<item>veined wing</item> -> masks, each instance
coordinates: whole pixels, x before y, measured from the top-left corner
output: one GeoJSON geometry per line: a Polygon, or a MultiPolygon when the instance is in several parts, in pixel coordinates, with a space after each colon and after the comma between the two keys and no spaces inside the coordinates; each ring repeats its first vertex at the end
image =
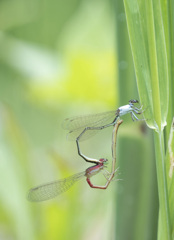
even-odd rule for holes
{"type": "MultiPolygon", "coordinates": [[[[100,113],[98,114],[84,115],[72,118],[68,118],[64,120],[63,124],[63,128],[69,130],[68,137],[69,140],[75,140],[86,127],[101,127],[108,124],[112,123],[116,116],[116,111],[110,111],[108,112],[100,113]]],[[[92,130],[90,130],[86,131],[80,139],[80,140],[84,140],[94,135],[99,131],[94,129],[92,130]]]]}
{"type": "Polygon", "coordinates": [[[79,128],[92,127],[90,126],[101,125],[99,124],[103,125],[102,123],[107,121],[108,117],[110,119],[112,117],[114,118],[116,111],[107,111],[109,112],[105,112],[96,114],[83,115],[70,118],[66,118],[63,123],[62,126],[65,130],[73,131],[79,128]]]}
{"type": "Polygon", "coordinates": [[[28,196],[28,200],[34,202],[38,202],[48,200],[54,198],[60,194],[61,194],[68,190],[72,185],[83,177],[84,177],[86,172],[84,171],[79,173],[78,173],[71,176],[67,178],[52,182],[42,185],[36,187],[29,190],[28,196]]]}

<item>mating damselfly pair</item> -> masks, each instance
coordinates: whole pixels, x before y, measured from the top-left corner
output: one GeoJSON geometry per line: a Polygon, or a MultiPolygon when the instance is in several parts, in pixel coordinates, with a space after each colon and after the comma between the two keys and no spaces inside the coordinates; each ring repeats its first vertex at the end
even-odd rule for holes
{"type": "Polygon", "coordinates": [[[119,127],[123,121],[118,119],[122,116],[130,112],[133,121],[135,120],[139,120],[136,114],[142,114],[142,107],[139,108],[133,105],[139,102],[136,100],[130,100],[128,104],[120,107],[115,111],[111,111],[103,113],[88,115],[65,119],[63,125],[64,129],[69,130],[68,138],[76,140],[78,153],[85,161],[90,162],[96,164],[88,168],[84,171],[73,175],[67,178],[52,182],[41,185],[36,187],[29,190],[28,196],[28,200],[36,202],[48,200],[55,197],[60,194],[66,191],[76,182],[86,176],[86,180],[90,187],[102,189],[106,189],[112,180],[114,176],[117,169],[115,169],[116,161],[116,142],[117,132],[119,127]],[[84,140],[94,135],[96,132],[110,126],[114,126],[112,137],[112,165],[111,172],[108,172],[105,168],[108,161],[106,158],[96,159],[90,158],[81,153],[79,143],[79,141],[84,140]],[[102,171],[107,180],[105,185],[101,186],[95,185],[92,184],[90,178],[95,175],[102,171]]]}

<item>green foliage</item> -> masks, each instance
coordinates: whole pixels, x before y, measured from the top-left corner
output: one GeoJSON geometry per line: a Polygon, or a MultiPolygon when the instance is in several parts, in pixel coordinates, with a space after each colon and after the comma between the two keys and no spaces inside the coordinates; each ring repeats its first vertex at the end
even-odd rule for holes
{"type": "MultiPolygon", "coordinates": [[[[36,185],[67,177],[75,173],[85,170],[89,165],[78,156],[75,143],[66,141],[66,134],[61,127],[63,119],[70,116],[89,112],[106,111],[110,108],[115,108],[115,78],[114,25],[111,19],[109,5],[106,1],[101,2],[75,1],[25,1],[18,0],[14,1],[0,1],[0,26],[1,30],[0,41],[0,143],[0,173],[1,177],[0,186],[0,238],[4,239],[29,240],[41,239],[45,240],[70,239],[92,239],[95,234],[101,239],[105,239],[111,235],[113,199],[112,194],[114,184],[105,192],[97,191],[90,189],[84,179],[66,193],[51,201],[35,204],[28,202],[26,197],[28,190],[36,185]]],[[[85,153],[92,157],[111,157],[110,144],[112,135],[103,133],[102,138],[98,136],[95,140],[86,141],[84,148],[85,153]]],[[[95,178],[94,182],[101,179],[95,178]]]]}
{"type": "Polygon", "coordinates": [[[158,182],[159,204],[160,204],[159,213],[158,239],[171,239],[172,233],[171,228],[174,224],[171,220],[170,216],[172,212],[171,206],[169,204],[171,196],[170,196],[167,185],[168,171],[166,173],[166,163],[170,160],[165,158],[166,153],[164,145],[168,146],[168,138],[164,139],[163,135],[165,124],[169,129],[172,118],[172,94],[171,89],[169,92],[169,86],[172,86],[172,80],[171,73],[173,68],[172,65],[173,60],[171,57],[172,45],[170,40],[169,42],[169,37],[173,31],[172,28],[172,20],[169,22],[172,16],[173,9],[170,1],[161,1],[157,0],[151,1],[144,1],[144,2],[135,0],[129,1],[125,0],[124,2],[128,28],[135,68],[139,94],[142,103],[145,110],[144,115],[148,126],[155,130],[154,135],[156,158],[157,178],[158,182]],[[167,123],[168,111],[169,109],[170,116],[167,123]]]}
{"type": "MultiPolygon", "coordinates": [[[[173,52],[174,47],[173,30],[173,11],[174,7],[172,1],[155,0],[151,1],[129,0],[117,1],[115,6],[111,8],[110,2],[105,0],[85,1],[76,0],[58,1],[26,1],[17,0],[0,2],[0,113],[0,221],[0,238],[5,239],[27,240],[88,239],[97,239],[142,240],[156,239],[165,240],[174,238],[174,210],[173,206],[174,196],[173,186],[174,182],[173,166],[174,148],[174,134],[172,120],[174,111],[172,107],[174,91],[173,86],[174,65],[173,52]],[[154,145],[151,130],[146,128],[142,121],[132,123],[130,116],[124,116],[124,122],[120,128],[117,144],[117,165],[119,169],[118,179],[123,179],[112,183],[106,191],[90,189],[84,181],[80,182],[65,194],[50,202],[35,204],[27,202],[26,195],[29,188],[39,184],[66,177],[90,166],[78,157],[75,143],[66,141],[65,134],[61,128],[62,120],[67,117],[82,114],[106,111],[127,103],[131,99],[139,99],[144,109],[144,117],[148,126],[154,130],[154,145]],[[116,40],[115,37],[115,23],[116,18],[116,40]]],[[[89,156],[98,158],[103,157],[111,158],[111,129],[105,129],[99,136],[82,143],[83,151],[89,156]]]]}

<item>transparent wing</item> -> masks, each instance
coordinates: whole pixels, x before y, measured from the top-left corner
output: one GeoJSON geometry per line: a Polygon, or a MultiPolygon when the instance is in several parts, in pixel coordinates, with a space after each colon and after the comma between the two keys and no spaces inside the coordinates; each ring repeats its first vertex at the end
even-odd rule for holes
{"type": "Polygon", "coordinates": [[[36,187],[29,190],[28,196],[28,200],[34,202],[38,202],[47,200],[51,199],[68,190],[72,185],[83,177],[85,176],[85,171],[78,173],[71,176],[67,178],[52,182],[42,185],[36,187]]]}
{"type": "MultiPolygon", "coordinates": [[[[72,131],[70,131],[67,135],[67,139],[71,141],[77,140],[75,139],[81,134],[84,129],[85,128],[79,128],[79,129],[72,131]]],[[[94,129],[92,130],[88,130],[83,134],[79,140],[80,141],[86,140],[87,139],[93,136],[99,132],[99,130],[94,130],[94,129]]]]}
{"type": "Polygon", "coordinates": [[[100,113],[96,114],[92,114],[79,116],[74,117],[65,119],[62,125],[63,128],[70,131],[77,130],[75,129],[88,127],[95,126],[97,123],[97,126],[100,125],[102,126],[104,122],[105,122],[109,119],[115,116],[116,112],[117,111],[110,111],[108,112],[100,113]]]}
{"type": "MultiPolygon", "coordinates": [[[[112,123],[112,122],[115,118],[117,113],[117,111],[108,111],[110,112],[98,113],[100,114],[85,115],[72,118],[68,118],[64,120],[63,124],[63,128],[67,130],[69,130],[69,132],[67,136],[68,140],[75,140],[86,127],[99,127],[99,128],[105,125],[112,123]]],[[[94,129],[93,130],[89,130],[85,132],[85,133],[80,139],[80,140],[84,140],[94,135],[99,131],[94,129]]]]}

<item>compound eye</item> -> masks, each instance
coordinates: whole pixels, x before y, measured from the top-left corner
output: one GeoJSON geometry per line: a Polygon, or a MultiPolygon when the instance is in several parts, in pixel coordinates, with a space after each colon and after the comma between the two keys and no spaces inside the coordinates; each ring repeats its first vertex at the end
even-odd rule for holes
{"type": "Polygon", "coordinates": [[[129,99],[129,103],[139,103],[139,101],[134,99],[130,100],[129,99]]]}
{"type": "Polygon", "coordinates": [[[99,160],[101,163],[107,162],[109,160],[104,158],[99,160]]]}

